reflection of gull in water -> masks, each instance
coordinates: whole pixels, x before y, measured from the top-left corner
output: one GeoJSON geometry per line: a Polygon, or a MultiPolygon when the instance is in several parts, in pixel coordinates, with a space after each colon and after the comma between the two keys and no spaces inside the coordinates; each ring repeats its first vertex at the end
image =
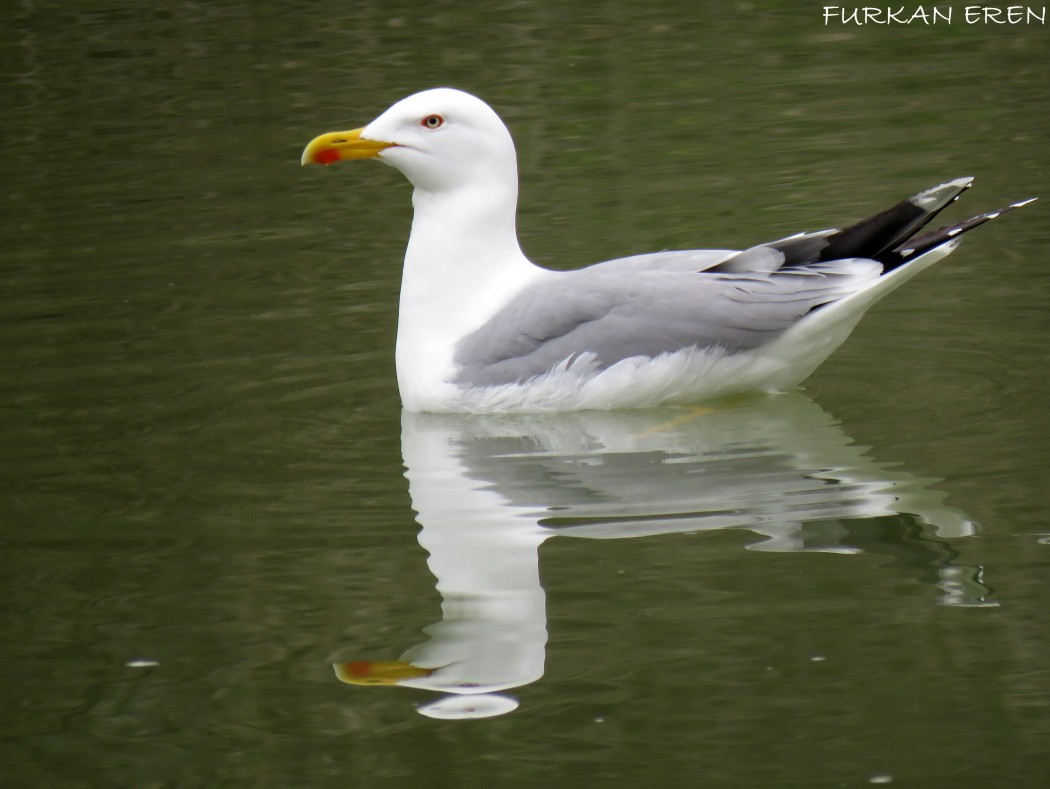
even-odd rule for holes
{"type": "Polygon", "coordinates": [[[711,409],[468,416],[404,413],[402,442],[411,498],[422,528],[419,537],[442,598],[442,621],[425,628],[430,640],[405,652],[400,661],[381,663],[360,661],[336,665],[338,677],[353,684],[397,684],[450,694],[419,710],[436,717],[477,717],[508,712],[517,702],[497,692],[538,680],[543,671],[546,636],[545,594],[539,580],[538,547],[547,538],[558,535],[605,539],[743,527],[761,536],[750,548],[764,551],[879,552],[890,554],[916,568],[921,579],[940,586],[944,604],[984,605],[978,569],[950,565],[955,554],[941,540],[924,536],[922,523],[942,539],[972,535],[974,526],[963,513],[943,505],[943,493],[925,487],[930,482],[879,465],[841,431],[834,419],[805,396],[795,393],[711,409]]]}

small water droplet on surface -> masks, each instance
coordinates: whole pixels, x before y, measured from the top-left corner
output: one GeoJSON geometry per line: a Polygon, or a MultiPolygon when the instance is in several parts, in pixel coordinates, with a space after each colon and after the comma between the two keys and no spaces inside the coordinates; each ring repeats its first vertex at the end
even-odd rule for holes
{"type": "Polygon", "coordinates": [[[159,666],[159,661],[148,659],[134,659],[126,662],[125,666],[129,668],[149,668],[159,666]]]}

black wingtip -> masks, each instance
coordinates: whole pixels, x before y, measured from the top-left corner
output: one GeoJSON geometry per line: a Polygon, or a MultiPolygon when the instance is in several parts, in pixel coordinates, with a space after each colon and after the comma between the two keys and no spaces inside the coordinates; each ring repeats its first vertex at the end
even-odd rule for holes
{"type": "Polygon", "coordinates": [[[936,247],[959,238],[962,234],[1015,209],[1028,205],[1038,199],[1034,197],[1013,203],[997,210],[984,213],[955,224],[942,227],[932,231],[910,238],[883,256],[880,260],[888,272],[936,247]]]}
{"type": "Polygon", "coordinates": [[[913,236],[946,207],[959,198],[962,192],[972,187],[974,180],[973,176],[965,176],[924,190],[876,215],[843,229],[829,238],[829,244],[821,253],[821,260],[828,260],[852,257],[870,258],[884,263],[884,256],[913,236]]]}
{"type": "Polygon", "coordinates": [[[885,272],[895,269],[934,247],[950,242],[963,233],[1011,210],[1025,206],[1038,198],[1032,198],[1014,203],[1002,209],[977,216],[960,223],[917,235],[931,220],[973,186],[973,176],[965,176],[926,189],[880,213],[842,229],[798,234],[748,250],[708,270],[713,272],[747,270],[755,263],[749,256],[765,260],[769,249],[779,253],[778,266],[784,269],[849,258],[864,258],[882,262],[885,272]],[[757,250],[762,251],[765,256],[752,255],[757,250]]]}

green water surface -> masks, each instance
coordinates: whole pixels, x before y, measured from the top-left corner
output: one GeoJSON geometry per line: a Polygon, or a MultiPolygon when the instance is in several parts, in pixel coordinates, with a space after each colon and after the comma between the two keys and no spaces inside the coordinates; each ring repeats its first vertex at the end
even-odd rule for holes
{"type": "Polygon", "coordinates": [[[417,418],[401,414],[392,362],[400,265],[410,217],[410,191],[397,172],[375,164],[300,169],[301,147],[318,132],[363,125],[402,95],[444,84],[488,99],[515,133],[522,177],[519,230],[526,253],[557,269],[660,248],[737,247],[852,221],[938,182],[969,174],[978,179],[951,218],[1050,192],[1050,32],[1045,25],[825,25],[820,2],[570,2],[7,3],[0,13],[0,177],[0,557],[4,585],[0,650],[0,784],[15,787],[197,787],[788,786],[1043,787],[1050,778],[1050,534],[1046,511],[1050,227],[1043,202],[975,231],[953,256],[881,303],[799,393],[684,411],[529,418],[417,418]],[[382,682],[379,666],[414,661],[431,673],[399,688],[382,682]],[[341,683],[332,664],[353,670],[373,684],[341,683]]]}

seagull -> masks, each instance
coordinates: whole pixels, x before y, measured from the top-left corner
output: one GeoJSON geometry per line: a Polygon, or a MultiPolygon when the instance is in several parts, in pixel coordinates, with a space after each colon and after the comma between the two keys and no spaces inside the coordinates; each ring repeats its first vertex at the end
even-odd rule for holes
{"type": "Polygon", "coordinates": [[[362,129],[321,134],[306,145],[300,163],[328,165],[347,160],[377,159],[399,170],[412,183],[414,214],[404,262],[395,356],[401,403],[407,411],[456,412],[521,412],[640,408],[668,404],[690,404],[740,393],[785,391],[800,385],[847,337],[864,313],[878,300],[955,249],[962,234],[1034,198],[933,231],[919,231],[974,182],[972,177],[958,178],[923,191],[871,217],[843,228],[801,233],[743,250],[712,249],[656,252],[611,260],[571,271],[550,270],[533,264],[521,251],[516,230],[518,183],[516,152],[510,132],[495,111],[482,100],[460,90],[437,87],[401,99],[362,129]]]}

